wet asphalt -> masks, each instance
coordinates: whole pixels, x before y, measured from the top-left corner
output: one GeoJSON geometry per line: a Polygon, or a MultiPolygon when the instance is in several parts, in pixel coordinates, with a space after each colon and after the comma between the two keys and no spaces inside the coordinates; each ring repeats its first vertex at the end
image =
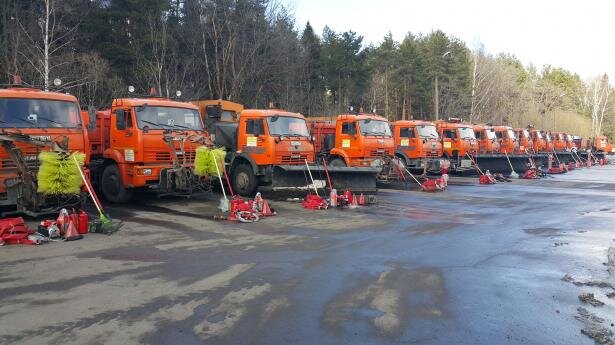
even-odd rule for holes
{"type": "Polygon", "coordinates": [[[123,226],[113,235],[88,234],[82,241],[31,246],[0,247],[0,343],[39,344],[471,344],[593,344],[595,340],[580,331],[592,334],[608,345],[615,327],[615,248],[615,213],[615,165],[578,170],[539,180],[523,180],[487,186],[479,185],[476,178],[455,179],[447,191],[434,194],[415,191],[380,190],[377,204],[356,209],[316,211],[302,209],[296,201],[272,201],[278,215],[251,225],[215,220],[218,195],[208,195],[191,199],[141,197],[130,205],[108,207],[107,212],[123,226]],[[592,293],[603,305],[591,305],[578,299],[582,293],[592,293]]]}

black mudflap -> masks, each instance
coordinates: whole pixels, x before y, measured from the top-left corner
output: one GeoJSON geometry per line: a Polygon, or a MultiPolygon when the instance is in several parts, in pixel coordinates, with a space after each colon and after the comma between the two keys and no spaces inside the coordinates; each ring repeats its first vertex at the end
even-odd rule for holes
{"type": "MultiPolygon", "coordinates": [[[[309,171],[306,165],[280,165],[273,167],[272,186],[272,191],[299,191],[311,189],[311,182],[309,172],[318,188],[328,187],[327,176],[324,166],[320,165],[309,165],[309,171]]],[[[348,189],[354,192],[370,194],[376,193],[377,189],[376,182],[376,178],[381,169],[369,167],[328,167],[328,171],[333,187],[339,191],[348,189]]]]}

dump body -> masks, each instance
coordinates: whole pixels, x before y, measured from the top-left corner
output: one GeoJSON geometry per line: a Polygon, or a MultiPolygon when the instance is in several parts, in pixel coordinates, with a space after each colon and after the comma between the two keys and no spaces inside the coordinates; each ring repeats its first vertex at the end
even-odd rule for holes
{"type": "Polygon", "coordinates": [[[61,200],[57,198],[46,198],[36,192],[37,187],[36,176],[39,165],[38,154],[44,150],[52,150],[70,153],[78,151],[86,154],[86,165],[89,159],[89,143],[86,127],[87,118],[83,119],[77,98],[68,94],[43,91],[36,89],[15,87],[0,90],[0,131],[2,145],[0,145],[0,205],[17,206],[17,211],[32,215],[54,211],[61,206],[61,200]],[[33,179],[29,187],[25,186],[24,180],[33,179]],[[11,148],[15,154],[9,154],[6,148],[11,148]]]}
{"type": "Polygon", "coordinates": [[[435,123],[443,144],[443,153],[446,157],[455,159],[466,156],[468,154],[472,155],[478,153],[478,143],[473,130],[472,125],[466,123],[456,122],[452,122],[436,121],[435,123]]]}
{"type": "Polygon", "coordinates": [[[532,139],[528,130],[523,128],[515,128],[514,130],[518,140],[519,148],[519,153],[524,154],[528,153],[532,153],[533,151],[534,144],[532,139]]]}
{"type": "Polygon", "coordinates": [[[518,153],[519,149],[519,144],[517,138],[513,129],[509,126],[495,126],[494,129],[500,145],[499,153],[505,153],[509,154],[518,153]]]}
{"type": "Polygon", "coordinates": [[[130,189],[147,187],[165,194],[175,194],[190,195],[199,179],[192,175],[197,146],[209,143],[208,135],[204,130],[197,107],[193,104],[158,98],[127,98],[113,100],[110,109],[96,111],[95,127],[89,133],[91,146],[93,179],[100,186],[106,198],[114,202],[124,202],[130,199],[130,189]]]}
{"type": "Polygon", "coordinates": [[[493,126],[487,125],[474,125],[473,129],[478,142],[478,154],[489,154],[498,153],[500,148],[500,144],[496,136],[493,126]]]}
{"type": "Polygon", "coordinates": [[[354,115],[350,114],[338,115],[336,121],[330,121],[318,119],[309,119],[311,132],[315,139],[315,147],[317,155],[326,159],[334,166],[363,167],[377,166],[382,165],[384,157],[394,157],[395,146],[390,127],[386,119],[377,115],[360,114],[354,115]]]}

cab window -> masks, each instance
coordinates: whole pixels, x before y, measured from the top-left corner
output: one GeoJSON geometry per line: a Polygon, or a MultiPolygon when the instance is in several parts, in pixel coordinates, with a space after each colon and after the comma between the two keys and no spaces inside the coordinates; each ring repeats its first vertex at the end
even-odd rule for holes
{"type": "Polygon", "coordinates": [[[445,138],[454,139],[458,138],[457,137],[456,130],[444,130],[443,133],[445,138]]]}
{"type": "Polygon", "coordinates": [[[415,138],[414,128],[400,128],[400,137],[405,138],[415,138]]]}
{"type": "Polygon", "coordinates": [[[263,135],[264,134],[264,130],[263,123],[262,119],[250,119],[246,120],[246,134],[251,134],[255,136],[263,135]]]}
{"type": "Polygon", "coordinates": [[[341,128],[342,134],[344,134],[352,135],[356,134],[356,127],[354,122],[346,122],[342,123],[342,130],[341,128]]]}

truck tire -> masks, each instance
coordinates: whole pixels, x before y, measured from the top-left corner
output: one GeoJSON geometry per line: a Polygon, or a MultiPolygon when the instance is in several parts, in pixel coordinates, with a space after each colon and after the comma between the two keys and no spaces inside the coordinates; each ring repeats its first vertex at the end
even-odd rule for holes
{"type": "Polygon", "coordinates": [[[335,167],[346,167],[346,165],[345,161],[341,158],[333,158],[329,163],[330,166],[335,167]]]}
{"type": "Polygon", "coordinates": [[[104,168],[101,179],[101,190],[104,198],[113,203],[127,203],[132,197],[133,193],[132,189],[125,188],[119,168],[116,164],[110,164],[104,168]]]}
{"type": "Polygon", "coordinates": [[[247,164],[238,164],[233,170],[231,174],[231,182],[235,193],[245,197],[251,197],[255,194],[257,187],[257,178],[253,171],[251,166],[247,164]]]}

